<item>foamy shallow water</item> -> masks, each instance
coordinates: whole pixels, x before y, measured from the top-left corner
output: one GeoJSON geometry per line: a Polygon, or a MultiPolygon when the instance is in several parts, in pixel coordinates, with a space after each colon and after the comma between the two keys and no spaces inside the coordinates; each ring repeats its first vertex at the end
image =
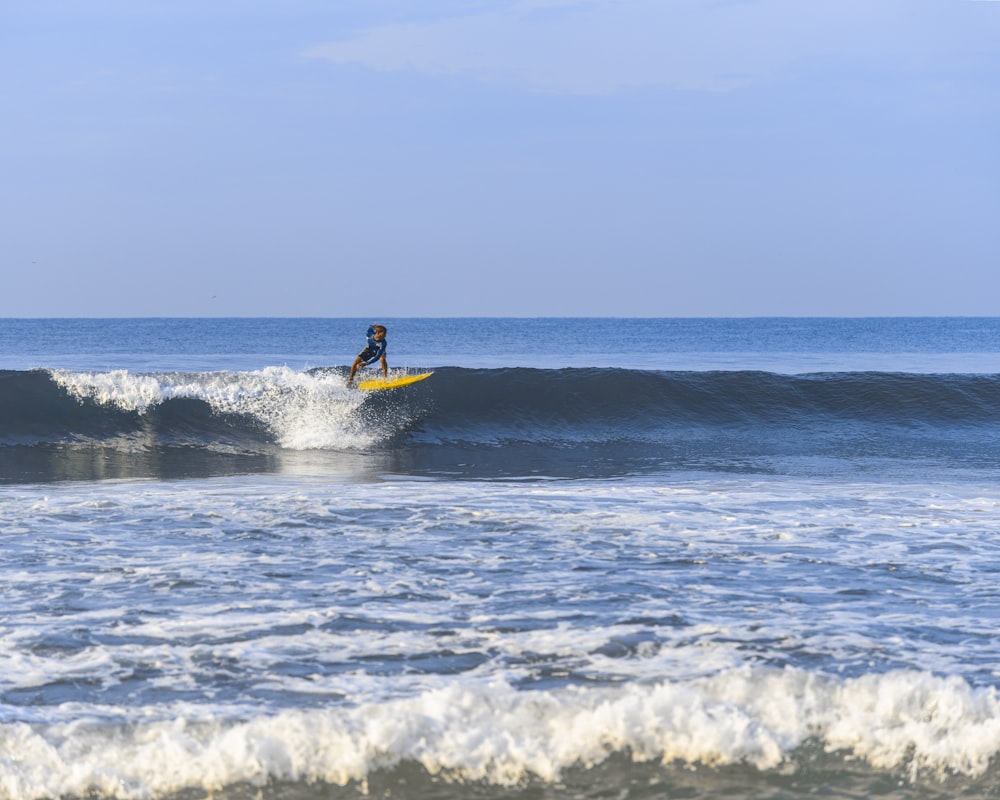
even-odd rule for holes
{"type": "Polygon", "coordinates": [[[848,757],[909,784],[953,775],[989,781],[991,757],[1000,749],[1000,705],[996,694],[1000,492],[993,486],[965,482],[892,484],[755,479],[463,482],[394,479],[342,483],[299,475],[164,482],[73,483],[5,488],[0,503],[4,613],[0,627],[0,797],[39,797],[95,791],[104,796],[145,797],[225,786],[364,782],[402,765],[418,765],[424,774],[508,788],[530,780],[554,788],[573,771],[625,759],[645,763],[729,765],[779,775],[811,747],[848,757]]]}

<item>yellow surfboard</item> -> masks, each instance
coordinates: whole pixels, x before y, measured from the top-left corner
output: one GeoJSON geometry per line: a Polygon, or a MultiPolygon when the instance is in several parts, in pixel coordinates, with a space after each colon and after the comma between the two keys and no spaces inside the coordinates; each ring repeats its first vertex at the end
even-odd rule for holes
{"type": "Polygon", "coordinates": [[[433,371],[429,372],[412,375],[407,375],[391,378],[380,378],[362,381],[357,384],[358,389],[364,391],[371,391],[391,389],[404,386],[424,380],[432,375],[433,371]]]}

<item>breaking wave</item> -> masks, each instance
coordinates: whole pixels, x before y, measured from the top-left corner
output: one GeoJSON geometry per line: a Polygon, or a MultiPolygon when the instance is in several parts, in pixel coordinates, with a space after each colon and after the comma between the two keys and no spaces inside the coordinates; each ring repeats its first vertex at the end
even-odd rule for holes
{"type": "Polygon", "coordinates": [[[346,388],[342,369],[322,368],[302,372],[276,366],[252,372],[150,373],[41,370],[0,372],[0,448],[90,444],[121,452],[183,447],[188,452],[251,454],[312,451],[352,454],[378,452],[440,462],[459,448],[485,454],[480,462],[497,459],[496,449],[506,447],[509,457],[496,474],[517,474],[520,462],[537,462],[530,470],[559,474],[559,461],[603,463],[609,474],[633,468],[637,459],[648,463],[714,467],[764,458],[932,458],[980,464],[1000,462],[1000,376],[881,373],[825,373],[792,376],[763,372],[670,372],[596,368],[537,369],[525,368],[482,369],[440,368],[430,381],[393,391],[368,393],[346,388]]]}

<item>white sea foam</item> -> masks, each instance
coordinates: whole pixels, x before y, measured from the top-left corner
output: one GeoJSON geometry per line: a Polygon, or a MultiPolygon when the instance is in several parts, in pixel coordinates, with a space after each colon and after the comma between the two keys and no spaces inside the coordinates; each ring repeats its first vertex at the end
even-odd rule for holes
{"type": "Polygon", "coordinates": [[[0,627],[0,799],[85,794],[91,787],[108,796],[146,798],[189,787],[287,780],[360,781],[402,762],[419,764],[434,775],[506,785],[530,778],[556,782],[569,767],[599,763],[613,752],[639,760],[791,769],[799,748],[819,745],[900,777],[981,776],[1000,747],[1000,702],[996,693],[995,576],[1000,565],[1000,501],[995,487],[958,484],[837,484],[806,480],[715,480],[669,485],[657,480],[512,483],[400,481],[332,485],[325,479],[257,476],[193,481],[75,484],[9,488],[0,502],[4,612],[0,627]]]}
{"type": "Polygon", "coordinates": [[[345,387],[343,373],[332,371],[311,373],[295,371],[286,367],[269,367],[251,372],[172,373],[142,374],[121,370],[98,372],[51,371],[52,378],[73,396],[129,412],[144,413],[168,400],[182,398],[204,401],[216,412],[250,415],[272,432],[282,447],[294,450],[327,449],[363,449],[396,432],[378,421],[365,420],[358,414],[366,395],[345,387]]]}
{"type": "Polygon", "coordinates": [[[176,707],[171,721],[137,722],[126,727],[96,725],[86,721],[46,726],[17,723],[0,724],[0,797],[13,800],[97,791],[111,797],[147,798],[190,787],[209,790],[240,782],[260,785],[270,780],[346,782],[363,781],[375,771],[415,761],[432,775],[511,786],[530,778],[556,782],[567,768],[598,765],[612,753],[624,753],[636,761],[714,765],[745,764],[769,770],[794,761],[795,751],[810,739],[883,770],[903,771],[912,779],[981,775],[1000,748],[1000,703],[994,690],[974,689],[961,680],[908,671],[841,680],[800,670],[743,667],[702,679],[605,689],[522,692],[503,683],[455,684],[411,698],[330,709],[294,710],[242,720],[197,717],[197,709],[176,707]]]}

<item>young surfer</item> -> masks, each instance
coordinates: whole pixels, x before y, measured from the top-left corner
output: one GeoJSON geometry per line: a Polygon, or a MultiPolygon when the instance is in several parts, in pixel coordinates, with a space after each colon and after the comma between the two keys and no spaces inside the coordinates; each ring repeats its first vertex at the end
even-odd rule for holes
{"type": "Polygon", "coordinates": [[[350,386],[358,369],[380,359],[383,376],[387,378],[388,368],[385,354],[387,346],[386,334],[388,329],[381,325],[374,324],[369,326],[366,333],[367,345],[358,355],[353,362],[346,385],[350,386]]]}

